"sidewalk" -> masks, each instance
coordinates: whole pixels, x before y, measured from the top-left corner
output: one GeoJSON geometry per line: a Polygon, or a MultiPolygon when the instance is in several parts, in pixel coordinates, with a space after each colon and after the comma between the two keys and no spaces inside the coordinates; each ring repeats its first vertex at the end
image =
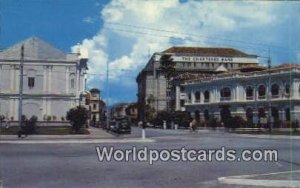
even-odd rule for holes
{"type": "Polygon", "coordinates": [[[91,133],[87,135],[28,135],[27,137],[19,138],[15,135],[0,135],[0,144],[77,144],[77,143],[81,144],[85,143],[89,144],[106,143],[133,143],[140,142],[144,143],[149,142],[154,142],[156,141],[152,139],[130,138],[120,138],[106,132],[106,131],[99,128],[90,127],[88,130],[91,133]]]}
{"type": "Polygon", "coordinates": [[[0,140],[42,140],[61,139],[90,139],[109,138],[115,138],[115,136],[111,134],[110,134],[103,130],[99,128],[90,127],[88,130],[90,133],[85,135],[86,134],[62,135],[29,135],[26,137],[18,138],[18,136],[16,135],[0,135],[0,140]]]}

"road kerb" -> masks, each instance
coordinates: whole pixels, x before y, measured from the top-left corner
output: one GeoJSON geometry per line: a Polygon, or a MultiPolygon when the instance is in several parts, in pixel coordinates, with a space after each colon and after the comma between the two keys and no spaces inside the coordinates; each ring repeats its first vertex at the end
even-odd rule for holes
{"type": "MultiPolygon", "coordinates": [[[[263,174],[258,174],[244,175],[238,176],[220,177],[218,178],[218,182],[221,184],[237,185],[250,186],[272,187],[279,187],[294,188],[299,187],[300,183],[300,181],[298,180],[280,180],[272,179],[268,180],[258,179],[250,179],[252,178],[262,176],[270,175],[275,175],[287,173],[291,173],[291,171],[286,171],[284,172],[271,173],[263,174]]],[[[293,171],[292,173],[296,173],[294,172],[300,172],[300,171],[293,171]]]]}
{"type": "Polygon", "coordinates": [[[77,139],[59,140],[0,140],[0,144],[92,144],[111,143],[144,143],[155,142],[155,140],[153,139],[146,139],[134,138],[130,138],[128,139],[77,139]]]}

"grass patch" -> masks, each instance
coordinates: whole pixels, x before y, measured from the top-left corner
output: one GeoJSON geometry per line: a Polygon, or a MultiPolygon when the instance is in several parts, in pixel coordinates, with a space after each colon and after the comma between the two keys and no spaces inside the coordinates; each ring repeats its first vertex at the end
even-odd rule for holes
{"type": "MultiPolygon", "coordinates": [[[[64,135],[81,134],[89,134],[89,131],[86,129],[82,129],[77,133],[76,133],[73,131],[72,131],[71,127],[65,127],[67,126],[61,127],[52,127],[48,126],[46,127],[37,127],[36,133],[33,135],[64,135]]],[[[17,133],[20,129],[19,127],[15,126],[13,127],[9,127],[8,129],[4,128],[0,128],[0,135],[17,135],[17,133]]]]}

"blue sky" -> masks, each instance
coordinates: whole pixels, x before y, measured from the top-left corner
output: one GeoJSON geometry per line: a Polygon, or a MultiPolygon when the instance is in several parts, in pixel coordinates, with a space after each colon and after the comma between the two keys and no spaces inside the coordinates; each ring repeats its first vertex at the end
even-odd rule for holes
{"type": "Polygon", "coordinates": [[[256,1],[204,1],[174,0],[151,0],[145,1],[137,0],[41,0],[0,0],[0,49],[6,48],[15,43],[31,36],[37,36],[66,52],[77,49],[76,44],[80,43],[81,49],[89,54],[90,73],[88,86],[101,88],[103,98],[109,98],[110,104],[119,102],[136,101],[137,86],[134,78],[147,62],[149,54],[166,49],[174,45],[217,47],[233,47],[251,54],[267,56],[270,48],[273,65],[288,62],[299,63],[300,57],[300,24],[299,20],[300,8],[300,2],[256,1]],[[106,62],[110,63],[110,73],[109,96],[106,96],[107,88],[105,84],[106,62]]]}

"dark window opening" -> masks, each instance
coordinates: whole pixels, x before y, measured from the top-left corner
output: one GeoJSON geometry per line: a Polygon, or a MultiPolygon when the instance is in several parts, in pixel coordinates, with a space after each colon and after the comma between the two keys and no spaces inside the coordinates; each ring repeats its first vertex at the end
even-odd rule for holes
{"type": "Polygon", "coordinates": [[[180,106],[183,107],[184,107],[185,103],[185,101],[184,100],[180,100],[180,106]]]}
{"type": "Polygon", "coordinates": [[[285,94],[289,95],[290,93],[290,85],[288,84],[286,85],[285,86],[285,94]]]}
{"type": "Polygon", "coordinates": [[[204,116],[205,120],[209,120],[209,111],[207,110],[204,111],[204,116]]]}
{"type": "Polygon", "coordinates": [[[198,90],[195,94],[195,102],[198,103],[200,102],[200,92],[198,90]]]}
{"type": "Polygon", "coordinates": [[[230,88],[226,87],[224,88],[222,88],[220,92],[221,98],[222,101],[226,100],[230,100],[231,98],[231,92],[230,88]]]}
{"type": "Polygon", "coordinates": [[[261,100],[262,99],[266,97],[266,87],[264,85],[260,85],[262,86],[259,86],[258,91],[258,96],[261,100]]]}
{"type": "Polygon", "coordinates": [[[204,94],[204,102],[209,102],[210,98],[209,93],[209,91],[205,91],[204,94]]]}
{"type": "Polygon", "coordinates": [[[277,84],[273,84],[271,87],[271,90],[272,98],[278,98],[279,96],[279,86],[277,84]]]}
{"type": "Polygon", "coordinates": [[[246,88],[246,99],[248,100],[252,100],[253,98],[253,88],[249,86],[246,88]]]}
{"type": "Polygon", "coordinates": [[[33,88],[35,83],[35,78],[33,77],[28,77],[28,86],[29,88],[33,88]]]}
{"type": "Polygon", "coordinates": [[[290,121],[291,119],[290,109],[288,107],[286,110],[285,108],[285,113],[286,121],[290,121]]]}

